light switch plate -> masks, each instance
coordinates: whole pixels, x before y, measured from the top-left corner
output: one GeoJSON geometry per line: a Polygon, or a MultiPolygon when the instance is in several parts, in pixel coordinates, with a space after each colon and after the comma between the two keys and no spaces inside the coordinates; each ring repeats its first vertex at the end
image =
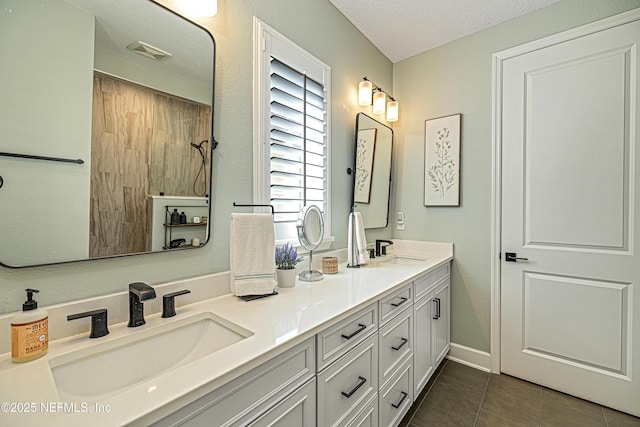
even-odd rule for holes
{"type": "Polygon", "coordinates": [[[404,227],[405,213],[400,211],[398,213],[397,211],[396,219],[397,229],[400,230],[404,230],[404,227]]]}

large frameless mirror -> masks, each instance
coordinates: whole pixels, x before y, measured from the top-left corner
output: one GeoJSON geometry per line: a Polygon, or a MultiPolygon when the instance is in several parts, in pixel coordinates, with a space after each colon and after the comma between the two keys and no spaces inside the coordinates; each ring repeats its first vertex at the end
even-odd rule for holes
{"type": "Polygon", "coordinates": [[[6,66],[0,67],[0,195],[1,238],[0,265],[18,267],[199,247],[209,240],[211,160],[215,45],[210,32],[149,0],[48,0],[30,1],[0,0],[0,58],[6,66]]]}
{"type": "Polygon", "coordinates": [[[392,158],[394,133],[393,129],[362,113],[358,113],[356,120],[355,162],[354,181],[353,204],[355,210],[360,212],[366,229],[387,227],[388,221],[392,158]]]}

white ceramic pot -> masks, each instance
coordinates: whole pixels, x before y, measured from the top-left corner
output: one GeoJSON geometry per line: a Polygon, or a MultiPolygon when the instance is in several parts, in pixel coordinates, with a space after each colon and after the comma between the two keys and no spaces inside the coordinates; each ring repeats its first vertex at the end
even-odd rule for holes
{"type": "Polygon", "coordinates": [[[285,288],[295,287],[296,269],[277,269],[277,283],[278,287],[285,288]]]}

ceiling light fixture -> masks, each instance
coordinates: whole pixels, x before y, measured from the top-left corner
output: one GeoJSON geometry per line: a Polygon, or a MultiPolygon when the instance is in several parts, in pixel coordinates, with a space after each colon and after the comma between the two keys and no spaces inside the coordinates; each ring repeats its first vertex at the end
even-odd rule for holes
{"type": "Polygon", "coordinates": [[[386,120],[389,122],[397,122],[399,115],[399,103],[379,86],[372,82],[365,76],[359,84],[358,99],[359,106],[368,106],[373,104],[373,114],[384,114],[386,110],[386,120]],[[386,102],[388,96],[390,102],[386,102]]]}
{"type": "Polygon", "coordinates": [[[181,0],[180,2],[181,8],[191,15],[203,17],[214,17],[217,13],[217,0],[181,0]]]}

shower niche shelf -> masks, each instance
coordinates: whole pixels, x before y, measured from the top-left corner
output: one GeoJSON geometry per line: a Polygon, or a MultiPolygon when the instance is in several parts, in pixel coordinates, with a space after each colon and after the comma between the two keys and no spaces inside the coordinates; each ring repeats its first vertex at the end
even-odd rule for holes
{"type": "Polygon", "coordinates": [[[171,213],[173,209],[184,209],[187,214],[188,220],[192,220],[193,216],[199,216],[201,218],[208,213],[208,206],[190,206],[168,205],[165,208],[165,221],[163,225],[165,232],[164,244],[163,249],[166,250],[181,248],[188,248],[199,247],[205,243],[207,239],[208,222],[190,222],[178,224],[171,224],[171,213]],[[190,243],[194,237],[200,239],[200,245],[194,246],[190,243]],[[176,246],[172,246],[172,242],[183,238],[183,243],[176,246]],[[199,212],[205,212],[202,214],[199,212]]]}

